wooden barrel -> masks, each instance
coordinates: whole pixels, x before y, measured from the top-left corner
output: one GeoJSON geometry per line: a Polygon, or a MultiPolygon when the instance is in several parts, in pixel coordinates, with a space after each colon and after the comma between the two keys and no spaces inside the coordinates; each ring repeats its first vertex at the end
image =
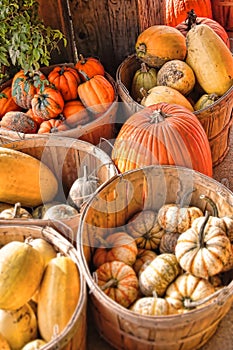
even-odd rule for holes
{"type": "Polygon", "coordinates": [[[178,350],[182,349],[189,350],[195,350],[200,348],[214,335],[219,323],[230,309],[233,301],[233,289],[232,270],[226,273],[226,286],[220,290],[218,295],[211,294],[210,302],[204,306],[176,315],[154,316],[145,316],[134,313],[130,310],[118,304],[106,295],[96,283],[91,258],[95,248],[96,236],[106,237],[109,233],[127,229],[126,222],[136,213],[142,210],[151,209],[157,211],[164,203],[179,203],[184,194],[190,191],[191,194],[187,203],[188,206],[197,206],[204,212],[210,209],[206,201],[201,200],[199,195],[206,195],[216,203],[220,217],[233,215],[233,193],[217,181],[204,175],[187,168],[171,166],[149,166],[117,175],[102,186],[85,208],[82,214],[81,221],[78,232],[78,241],[81,267],[89,287],[89,299],[91,310],[91,317],[94,321],[94,326],[102,337],[112,346],[117,349],[131,350],[135,349],[152,350],[178,350]]]}
{"type": "Polygon", "coordinates": [[[43,346],[44,350],[60,349],[63,350],[86,350],[86,338],[87,328],[86,324],[87,314],[87,296],[86,283],[83,275],[82,275],[76,250],[71,243],[62,236],[54,229],[50,227],[29,226],[7,225],[0,225],[0,245],[1,247],[9,242],[16,241],[24,242],[26,238],[30,237],[33,239],[40,238],[44,239],[48,242],[60,253],[71,258],[75,263],[79,271],[80,277],[80,294],[77,306],[69,322],[62,332],[54,337],[50,342],[43,346]]]}
{"type": "MultiPolygon", "coordinates": [[[[233,85],[228,91],[210,106],[198,111],[193,112],[197,117],[201,123],[206,133],[210,143],[213,162],[213,166],[218,165],[223,160],[227,153],[229,145],[229,133],[233,117],[233,85]],[[221,142],[217,143],[220,138],[221,142]]],[[[117,69],[116,79],[118,90],[118,94],[123,103],[122,109],[124,117],[126,119],[131,115],[142,109],[144,107],[132,99],[130,93],[132,80],[135,73],[140,67],[140,61],[136,58],[136,54],[133,54],[125,59],[117,69]]]]}
{"type": "MultiPolygon", "coordinates": [[[[1,146],[19,151],[34,157],[41,161],[51,169],[58,181],[58,190],[54,201],[66,203],[69,191],[74,181],[83,176],[84,165],[87,167],[88,174],[97,177],[99,182],[99,187],[117,173],[117,170],[109,155],[98,147],[85,141],[79,140],[72,138],[55,137],[42,137],[27,139],[2,144],[1,146]]],[[[75,240],[80,217],[80,213],[67,219],[55,220],[31,219],[11,219],[12,222],[19,225],[29,224],[36,225],[51,225],[61,232],[72,241],[75,240]]],[[[0,219],[0,224],[7,224],[8,220],[0,219]]]]}
{"type": "MultiPolygon", "coordinates": [[[[98,118],[89,122],[84,125],[80,125],[74,128],[70,129],[66,131],[60,131],[53,134],[53,136],[66,137],[70,137],[83,140],[91,143],[97,145],[102,142],[102,139],[111,140],[115,138],[116,134],[115,121],[116,121],[118,106],[118,97],[116,85],[115,81],[110,74],[109,75],[106,71],[105,76],[112,85],[114,89],[115,93],[115,97],[113,102],[105,113],[104,113],[98,118]]],[[[27,134],[5,129],[0,127],[0,138],[5,138],[8,142],[16,140],[31,138],[39,138],[42,136],[39,134],[27,134]]],[[[41,70],[46,76],[57,66],[64,66],[73,67],[73,63],[64,63],[41,68],[41,70]]],[[[0,86],[0,93],[6,86],[11,86],[12,80],[10,80],[0,86]]],[[[46,136],[50,136],[49,132],[46,136]]]]}

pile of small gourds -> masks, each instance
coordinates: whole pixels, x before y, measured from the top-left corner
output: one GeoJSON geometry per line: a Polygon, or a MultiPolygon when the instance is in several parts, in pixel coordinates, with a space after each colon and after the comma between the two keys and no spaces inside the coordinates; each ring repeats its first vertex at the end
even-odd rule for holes
{"type": "Polygon", "coordinates": [[[204,195],[200,197],[212,206],[213,210],[212,216],[207,210],[205,215],[199,207],[185,205],[185,199],[179,204],[171,203],[165,204],[157,211],[150,209],[140,211],[128,219],[124,226],[109,235],[96,239],[96,247],[92,256],[93,272],[93,278],[104,293],[122,306],[142,315],[161,315],[180,314],[207,304],[224,287],[223,274],[233,268],[233,218],[227,216],[219,218],[216,205],[209,197],[204,195]]]}
{"type": "Polygon", "coordinates": [[[0,127],[3,128],[27,134],[35,134],[54,133],[60,131],[65,131],[90,122],[100,117],[110,106],[115,98],[115,91],[113,86],[106,76],[104,67],[100,61],[93,57],[84,58],[81,54],[80,59],[76,64],[70,65],[65,64],[52,67],[49,73],[45,75],[42,71],[28,72],[21,70],[14,75],[11,85],[3,89],[0,94],[0,127]]]}
{"type": "Polygon", "coordinates": [[[78,268],[73,260],[68,256],[62,254],[50,243],[42,238],[32,238],[28,237],[24,242],[13,240],[3,245],[0,250],[0,271],[1,275],[0,286],[0,348],[6,350],[25,350],[38,349],[45,345],[61,333],[67,325],[77,306],[80,294],[80,277],[78,268]]]}
{"type": "Polygon", "coordinates": [[[223,27],[213,19],[202,17],[197,17],[194,11],[191,9],[186,20],[181,22],[175,27],[164,25],[155,25],[148,28],[139,34],[135,44],[136,56],[141,62],[141,68],[136,71],[133,77],[131,88],[131,95],[135,101],[139,102],[142,106],[148,106],[160,102],[176,103],[186,107],[190,110],[199,110],[209,106],[228,91],[233,84],[233,57],[230,50],[230,41],[227,33],[223,27]]]}

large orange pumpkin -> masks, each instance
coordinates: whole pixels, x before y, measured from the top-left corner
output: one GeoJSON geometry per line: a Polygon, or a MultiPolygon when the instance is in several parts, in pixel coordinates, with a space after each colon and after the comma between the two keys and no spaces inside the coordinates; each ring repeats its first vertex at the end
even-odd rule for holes
{"type": "Polygon", "coordinates": [[[159,103],[143,109],[129,117],[122,126],[116,138],[111,155],[114,162],[120,172],[123,172],[144,166],[156,164],[165,165],[172,165],[188,167],[212,177],[212,160],[210,148],[207,136],[201,124],[195,115],[186,108],[175,104],[159,103]]]}
{"type": "Polygon", "coordinates": [[[17,105],[12,97],[11,90],[11,86],[7,86],[9,87],[5,87],[0,93],[0,120],[5,114],[6,113],[12,111],[20,111],[21,109],[21,107],[17,105]]]}
{"type": "Polygon", "coordinates": [[[176,27],[185,37],[190,29],[191,29],[193,25],[196,25],[205,24],[212,28],[226,44],[229,49],[230,47],[230,40],[228,35],[226,31],[222,25],[212,18],[204,17],[197,16],[196,11],[192,10],[188,12],[188,15],[186,19],[178,24],[176,27]]]}
{"type": "Polygon", "coordinates": [[[211,0],[201,0],[203,1],[197,0],[166,0],[165,3],[165,24],[171,26],[175,26],[186,19],[187,15],[187,12],[194,8],[195,13],[199,16],[205,17],[212,18],[212,13],[211,0]]]}

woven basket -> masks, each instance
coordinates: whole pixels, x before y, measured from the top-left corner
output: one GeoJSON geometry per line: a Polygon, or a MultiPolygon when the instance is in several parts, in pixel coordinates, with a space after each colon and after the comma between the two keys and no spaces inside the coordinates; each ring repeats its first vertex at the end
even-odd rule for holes
{"type": "MultiPolygon", "coordinates": [[[[85,141],[69,138],[57,137],[55,136],[50,138],[44,137],[28,139],[1,144],[1,146],[23,152],[40,160],[49,167],[56,176],[59,186],[57,195],[54,200],[60,202],[65,203],[70,189],[74,181],[79,177],[83,176],[83,166],[86,165],[88,173],[99,178],[100,185],[108,180],[117,173],[117,169],[108,155],[101,149],[85,141]]],[[[20,225],[30,224],[35,225],[41,225],[45,226],[50,225],[54,227],[61,232],[72,241],[76,235],[80,217],[80,213],[68,219],[63,219],[58,221],[54,220],[30,219],[12,219],[11,222],[20,225]]],[[[0,224],[7,224],[8,220],[0,219],[0,224]]]]}
{"type": "Polygon", "coordinates": [[[149,166],[139,169],[126,172],[111,179],[100,188],[93,199],[86,206],[82,215],[78,233],[78,244],[82,247],[79,251],[81,267],[89,287],[90,303],[92,318],[99,333],[104,339],[116,349],[133,350],[196,350],[205,344],[215,332],[221,319],[228,313],[233,301],[233,284],[232,275],[226,273],[227,282],[225,288],[221,290],[218,296],[213,297],[209,304],[198,309],[190,311],[184,314],[167,316],[143,316],[134,314],[129,310],[119,305],[107,296],[97,285],[92,275],[90,260],[85,248],[88,244],[90,253],[94,248],[93,239],[95,235],[102,236],[117,229],[122,229],[129,218],[135,213],[141,210],[152,209],[157,210],[165,203],[179,203],[184,194],[191,189],[197,189],[192,193],[189,205],[196,205],[204,211],[209,208],[205,201],[199,198],[200,194],[204,194],[210,197],[217,204],[219,211],[219,216],[233,215],[233,193],[224,186],[213,179],[187,168],[171,166],[149,166]]]}
{"type": "MultiPolygon", "coordinates": [[[[115,93],[115,97],[114,101],[106,112],[101,116],[95,120],[88,123],[66,131],[62,131],[52,134],[54,135],[64,137],[70,137],[83,140],[91,143],[97,145],[104,139],[110,140],[115,138],[116,135],[115,124],[118,106],[118,96],[117,91],[116,84],[113,78],[106,71],[105,76],[114,88],[115,93]]],[[[18,140],[28,138],[38,138],[42,136],[39,134],[26,134],[0,128],[0,138],[3,137],[9,142],[14,140],[18,140]]],[[[41,71],[47,76],[51,72],[54,67],[59,66],[66,66],[73,67],[73,64],[69,63],[65,63],[63,64],[53,65],[46,67],[41,68],[41,71]]],[[[0,86],[0,92],[7,86],[11,85],[12,80],[10,80],[0,86]]],[[[46,135],[50,136],[51,134],[46,135]]]]}
{"type": "MultiPolygon", "coordinates": [[[[84,276],[80,273],[80,297],[76,308],[69,322],[64,330],[52,340],[43,346],[43,350],[52,350],[56,349],[67,350],[86,350],[86,337],[87,329],[86,325],[87,311],[87,294],[84,276]]],[[[56,250],[66,256],[69,256],[76,264],[80,272],[80,266],[75,248],[63,237],[55,230],[50,227],[27,226],[9,225],[0,225],[0,247],[12,241],[24,241],[27,237],[38,238],[42,238],[54,246],[56,250]]]]}
{"type": "MultiPolygon", "coordinates": [[[[208,139],[211,144],[211,148],[213,161],[213,166],[215,166],[223,160],[227,152],[229,141],[228,135],[229,133],[227,129],[230,129],[233,116],[233,85],[226,93],[210,106],[199,111],[195,111],[194,113],[200,121],[207,135],[208,139]],[[214,146],[214,143],[221,137],[222,142],[218,145],[214,146]]],[[[135,73],[140,67],[141,62],[137,59],[135,53],[124,60],[117,69],[116,79],[118,90],[118,94],[123,103],[123,110],[126,118],[144,108],[143,106],[136,102],[130,95],[130,89],[133,77],[135,73]]]]}

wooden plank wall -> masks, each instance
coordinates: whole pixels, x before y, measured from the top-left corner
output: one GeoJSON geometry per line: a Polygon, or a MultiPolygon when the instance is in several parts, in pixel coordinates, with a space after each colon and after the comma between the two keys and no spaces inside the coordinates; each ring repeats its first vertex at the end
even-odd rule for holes
{"type": "MultiPolygon", "coordinates": [[[[77,60],[77,54],[81,53],[85,56],[94,56],[99,58],[104,65],[106,70],[114,77],[118,66],[128,56],[133,53],[136,40],[139,33],[151,25],[164,23],[164,0],[48,0],[38,0],[40,5],[40,11],[45,23],[51,27],[60,29],[67,36],[68,44],[65,49],[61,44],[61,51],[60,56],[57,52],[53,54],[51,63],[69,62],[73,62],[77,60]]],[[[218,0],[213,8],[215,12],[215,17],[227,10],[227,7],[222,8],[222,12],[219,11],[219,4],[224,4],[223,0],[218,0]]],[[[226,5],[232,4],[233,0],[224,2],[226,5]]],[[[219,20],[223,21],[223,17],[219,20]]]]}

